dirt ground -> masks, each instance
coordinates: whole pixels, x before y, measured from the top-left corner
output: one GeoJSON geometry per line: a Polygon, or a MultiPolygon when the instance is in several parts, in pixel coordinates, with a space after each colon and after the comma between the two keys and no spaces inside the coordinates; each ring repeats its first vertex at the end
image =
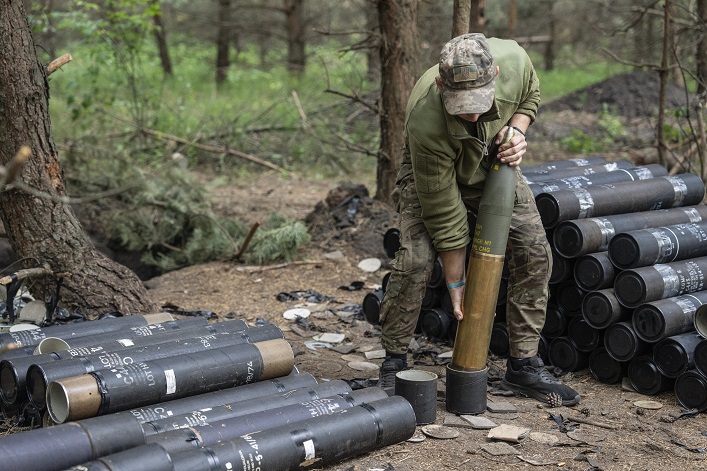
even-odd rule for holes
{"type": "MultiPolygon", "coordinates": [[[[294,349],[297,369],[313,374],[319,382],[342,378],[354,386],[367,384],[377,376],[377,370],[353,370],[354,360],[380,365],[381,359],[368,359],[365,354],[380,349],[380,330],[364,320],[359,307],[365,295],[380,285],[390,265],[383,249],[383,233],[396,224],[395,214],[387,207],[371,199],[372,175],[363,180],[351,175],[348,185],[337,181],[309,180],[300,176],[262,173],[218,190],[213,198],[216,211],[254,224],[274,212],[306,221],[313,239],[295,262],[261,267],[230,263],[212,263],[185,268],[145,281],[153,300],[162,307],[188,311],[209,310],[223,319],[238,317],[254,324],[260,318],[279,326],[294,349]],[[360,197],[355,218],[350,223],[338,203],[351,194],[360,197]],[[344,340],[327,348],[313,342],[323,333],[344,334],[344,340]],[[306,307],[312,314],[304,321],[286,320],[283,315],[287,309],[306,307]],[[373,257],[381,259],[382,267],[371,274],[357,266],[364,259],[373,257]]],[[[498,425],[507,424],[528,429],[524,439],[501,451],[487,431],[454,425],[457,438],[443,439],[428,437],[422,442],[407,441],[319,469],[343,471],[517,470],[522,469],[588,470],[624,470],[707,469],[707,421],[704,414],[678,418],[681,409],[671,391],[648,398],[619,385],[602,385],[586,370],[564,375],[563,380],[582,394],[582,401],[575,407],[546,408],[530,398],[488,395],[489,404],[509,402],[517,412],[482,414],[498,425]],[[658,401],[660,409],[638,407],[637,401],[658,401]]],[[[597,110],[575,110],[560,103],[541,116],[528,135],[530,148],[526,163],[572,157],[557,147],[556,140],[573,128],[596,129],[597,110]]],[[[447,425],[454,418],[445,412],[445,359],[438,357],[452,348],[418,336],[413,367],[434,372],[439,376],[436,425],[447,425]]],[[[645,115],[641,126],[632,113],[626,113],[627,122],[648,133],[642,145],[626,144],[607,155],[610,159],[625,158],[646,161],[655,158],[650,149],[650,126],[645,115]]],[[[489,357],[491,372],[504,371],[503,359],[489,357]]],[[[617,102],[632,110],[635,106],[626,98],[617,102]]],[[[615,94],[626,90],[617,84],[615,94]]]]}
{"type": "MultiPolygon", "coordinates": [[[[298,370],[313,374],[319,381],[345,379],[355,386],[369,384],[377,375],[377,370],[363,371],[351,368],[353,359],[380,365],[381,359],[367,359],[365,354],[380,349],[378,329],[364,320],[358,309],[365,295],[380,285],[390,265],[383,249],[383,233],[396,224],[395,214],[387,207],[369,198],[366,189],[372,193],[371,181],[307,181],[300,177],[266,174],[219,191],[216,199],[223,212],[254,222],[272,210],[307,221],[312,240],[297,262],[281,266],[251,267],[227,263],[216,263],[182,269],[147,281],[156,303],[188,310],[211,310],[224,317],[230,312],[253,323],[260,317],[281,327],[295,351],[298,370]],[[330,349],[307,343],[324,333],[344,333],[344,340],[330,349]],[[313,313],[305,321],[287,321],[282,314],[290,308],[306,307],[313,313]],[[353,195],[360,198],[354,223],[347,222],[343,201],[353,195]],[[280,293],[302,294],[310,289],[317,293],[317,303],[307,302],[304,296],[284,301],[277,300],[280,293]],[[370,274],[357,266],[363,259],[377,257],[383,262],[379,270],[370,274]],[[349,290],[358,282],[364,286],[359,290],[349,290]]],[[[506,401],[516,408],[516,413],[484,413],[492,422],[528,428],[528,436],[499,455],[486,430],[461,427],[445,409],[445,360],[438,357],[452,348],[447,345],[431,342],[421,336],[416,338],[414,368],[431,371],[439,375],[436,425],[449,425],[459,435],[451,440],[428,437],[422,442],[404,442],[320,469],[347,471],[379,470],[422,471],[447,469],[510,470],[518,469],[625,470],[707,469],[707,422],[703,414],[677,418],[682,410],[671,391],[649,398],[620,385],[605,385],[595,380],[587,370],[566,374],[562,379],[582,394],[580,405],[548,409],[529,398],[488,395],[489,404],[506,401]],[[645,400],[657,402],[658,410],[640,407],[645,400]],[[562,431],[553,416],[564,426],[562,431]]],[[[557,148],[557,139],[578,128],[589,134],[596,132],[600,101],[607,101],[635,139],[620,143],[605,155],[610,161],[625,157],[642,164],[653,160],[651,112],[645,104],[657,92],[655,77],[633,73],[600,84],[547,106],[529,134],[530,147],[526,163],[574,157],[557,148]]],[[[503,371],[504,359],[489,357],[490,372],[503,371]]],[[[676,104],[682,95],[678,89],[673,95],[676,104]]]]}

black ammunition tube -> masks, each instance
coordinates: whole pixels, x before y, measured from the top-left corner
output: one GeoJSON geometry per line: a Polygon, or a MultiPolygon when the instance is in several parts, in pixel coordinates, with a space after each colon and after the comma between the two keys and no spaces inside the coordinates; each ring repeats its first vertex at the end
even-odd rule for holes
{"type": "Polygon", "coordinates": [[[613,287],[600,290],[593,291],[586,294],[582,301],[582,316],[589,325],[597,329],[604,329],[617,322],[631,320],[632,310],[621,305],[615,295],[613,287]]]}
{"type": "Polygon", "coordinates": [[[363,315],[367,322],[373,325],[379,325],[380,321],[379,317],[381,304],[384,293],[382,289],[377,289],[368,293],[364,297],[362,304],[363,315]]]}
{"type": "Polygon", "coordinates": [[[157,443],[170,453],[177,453],[197,447],[212,446],[219,442],[237,439],[241,436],[246,434],[270,429],[289,424],[294,424],[315,417],[334,414],[349,408],[374,402],[388,397],[387,393],[380,388],[372,387],[284,406],[280,406],[262,411],[191,427],[171,430],[147,437],[147,443],[157,443]]]}
{"type": "Polygon", "coordinates": [[[707,411],[707,376],[696,370],[691,370],[683,373],[675,380],[674,390],[677,400],[685,409],[694,409],[701,412],[707,411]]]}
{"type": "Polygon", "coordinates": [[[620,362],[611,357],[603,346],[600,346],[590,353],[589,360],[589,370],[593,377],[600,382],[606,384],[615,384],[621,382],[623,378],[627,375],[628,362],[620,362]]]}
{"type": "Polygon", "coordinates": [[[27,370],[26,385],[29,398],[38,408],[43,409],[46,405],[46,394],[48,383],[59,379],[88,373],[102,369],[122,368],[133,363],[154,360],[174,356],[246,343],[252,343],[270,340],[283,337],[282,331],[275,325],[269,324],[233,333],[222,333],[185,339],[178,339],[170,342],[129,348],[119,351],[109,351],[77,358],[59,360],[47,363],[31,364],[27,370]]]}
{"type": "Polygon", "coordinates": [[[0,333],[0,349],[36,345],[42,340],[47,337],[72,338],[90,336],[107,332],[112,332],[126,328],[164,322],[173,320],[172,316],[166,313],[156,313],[158,314],[136,315],[77,323],[51,326],[44,328],[11,332],[0,333]]]}
{"type": "MultiPolygon", "coordinates": [[[[246,471],[257,469],[264,471],[299,469],[306,463],[316,461],[317,466],[327,465],[407,440],[415,433],[416,419],[413,408],[407,400],[399,396],[393,396],[366,405],[353,407],[336,414],[321,416],[292,424],[250,434],[214,445],[171,455],[175,471],[211,471],[215,470],[246,471]]],[[[138,468],[132,471],[144,471],[138,468]]]]}
{"type": "Polygon", "coordinates": [[[541,331],[542,335],[549,339],[565,335],[568,321],[567,317],[559,306],[553,301],[547,303],[545,323],[541,331]]]}
{"type": "MultiPolygon", "coordinates": [[[[209,327],[208,319],[202,317],[198,317],[141,326],[132,327],[128,329],[122,329],[118,331],[84,337],[64,339],[53,337],[48,337],[44,339],[37,345],[35,353],[37,355],[97,345],[116,340],[117,339],[140,339],[145,338],[149,340],[154,337],[170,334],[174,335],[185,330],[191,329],[209,327]]],[[[239,325],[239,329],[230,329],[233,330],[245,330],[248,326],[243,320],[235,320],[227,322],[235,322],[234,327],[239,325]]]]}
{"type": "Polygon", "coordinates": [[[448,338],[448,333],[453,315],[441,308],[435,308],[431,309],[421,310],[420,319],[422,334],[433,340],[440,340],[448,338]]]}
{"type": "Polygon", "coordinates": [[[697,345],[703,339],[694,331],[693,331],[665,338],[654,345],[653,350],[653,357],[657,367],[663,375],[669,378],[676,378],[686,371],[694,367],[694,352],[697,345]]]}
{"type": "Polygon", "coordinates": [[[707,339],[700,342],[695,348],[694,355],[694,362],[696,368],[702,375],[707,376],[707,339]]]}
{"type": "Polygon", "coordinates": [[[510,354],[510,348],[508,332],[505,322],[494,322],[490,339],[489,350],[491,353],[501,358],[507,358],[510,354]]]}
{"type": "Polygon", "coordinates": [[[670,390],[674,387],[675,379],[665,377],[658,369],[651,355],[640,355],[630,361],[628,368],[628,377],[631,385],[638,393],[646,395],[655,395],[661,392],[670,390]]]}
{"type": "Polygon", "coordinates": [[[581,315],[570,319],[567,329],[567,336],[572,344],[578,351],[583,352],[590,353],[603,344],[603,330],[597,329],[589,325],[581,315]]]}
{"type": "Polygon", "coordinates": [[[110,422],[98,423],[85,423],[75,422],[12,434],[0,438],[0,462],[4,471],[46,471],[59,470],[145,443],[141,425],[131,416],[114,417],[110,422]]]}
{"type": "Polygon", "coordinates": [[[616,277],[614,287],[616,296],[620,303],[629,308],[634,308],[644,303],[695,292],[707,289],[706,283],[707,267],[707,256],[692,259],[621,271],[616,277]]]}
{"type": "MultiPolygon", "coordinates": [[[[523,174],[544,172],[553,173],[559,170],[578,167],[599,166],[604,166],[608,163],[605,158],[598,156],[590,156],[585,158],[565,159],[534,164],[524,165],[522,168],[523,174]]],[[[611,163],[615,164],[607,168],[617,168],[617,163],[611,163]]]]}
{"type": "MultiPolygon", "coordinates": [[[[163,419],[179,414],[219,405],[251,400],[275,404],[269,396],[277,394],[280,402],[287,392],[306,387],[318,387],[312,374],[300,373],[219,391],[153,405],[147,407],[19,433],[0,438],[0,462],[6,471],[48,471],[62,469],[144,444],[145,434],[142,423],[149,419],[163,419]]],[[[316,393],[312,390],[306,398],[317,398],[316,393]]],[[[325,393],[331,389],[327,386],[323,389],[325,393]]]]}
{"type": "Polygon", "coordinates": [[[430,309],[440,307],[441,303],[442,288],[436,288],[426,287],[424,296],[422,302],[422,309],[430,309]]]}
{"type": "Polygon", "coordinates": [[[652,343],[657,342],[667,337],[691,331],[694,327],[694,321],[697,310],[707,302],[707,291],[700,291],[690,294],[653,301],[639,305],[633,312],[632,323],[636,333],[642,340],[652,343]]]}
{"type": "Polygon", "coordinates": [[[555,285],[572,278],[574,271],[574,260],[561,256],[552,246],[552,258],[553,262],[551,274],[549,281],[549,285],[555,285]]]}
{"type": "Polygon", "coordinates": [[[570,190],[561,190],[550,193],[542,193],[536,197],[536,203],[545,228],[553,228],[563,221],[586,218],[693,205],[699,204],[704,196],[704,184],[699,176],[688,173],[673,176],[661,177],[648,180],[616,183],[612,185],[602,185],[570,190]]]}
{"type": "Polygon", "coordinates": [[[604,346],[611,357],[618,361],[629,361],[641,355],[650,351],[650,345],[639,338],[636,334],[631,323],[623,321],[615,323],[608,327],[604,333],[604,346]]]}
{"type": "Polygon", "coordinates": [[[222,322],[211,325],[205,324],[198,327],[175,330],[163,330],[159,333],[150,327],[165,325],[157,324],[136,328],[144,332],[135,338],[135,330],[122,330],[111,333],[112,339],[103,338],[102,343],[92,343],[90,338],[83,337],[76,339],[63,340],[49,337],[41,341],[38,349],[46,342],[51,342],[45,345],[47,350],[54,350],[58,344],[63,350],[26,357],[0,360],[0,399],[9,404],[20,402],[27,398],[26,378],[30,366],[49,363],[60,360],[84,357],[90,357],[105,352],[112,352],[141,347],[154,348],[158,344],[223,333],[244,332],[248,327],[246,323],[240,320],[222,322]],[[67,349],[62,348],[70,346],[67,342],[77,345],[67,349]],[[144,333],[147,329],[151,332],[148,336],[144,333]]]}
{"type": "MultiPolygon", "coordinates": [[[[535,197],[542,193],[548,193],[564,189],[587,188],[594,185],[611,184],[616,183],[651,179],[657,177],[669,175],[666,168],[658,164],[651,164],[647,166],[636,167],[624,169],[619,169],[609,172],[602,172],[586,175],[557,178],[545,181],[535,181],[529,185],[535,197]]],[[[551,173],[548,178],[552,177],[551,173]]]]}
{"type": "MultiPolygon", "coordinates": [[[[171,406],[171,415],[143,423],[144,435],[149,436],[183,428],[196,427],[266,411],[271,411],[276,408],[300,403],[306,401],[316,400],[340,394],[347,394],[351,392],[350,386],[344,380],[333,380],[317,384],[266,396],[216,404],[206,407],[201,402],[198,396],[194,396],[189,409],[183,412],[177,413],[171,406]]],[[[187,397],[177,401],[186,401],[191,398],[187,397]]],[[[179,410],[184,410],[183,403],[179,410]]]]}
{"type": "Polygon", "coordinates": [[[116,412],[154,403],[246,384],[289,374],[294,366],[294,356],[291,345],[282,338],[250,344],[244,344],[180,355],[148,361],[138,361],[115,368],[101,370],[88,374],[66,378],[51,382],[47,389],[47,407],[52,419],[57,423],[116,412]]]}
{"type": "Polygon", "coordinates": [[[548,352],[548,358],[550,363],[555,366],[566,372],[577,371],[587,367],[589,359],[589,353],[578,351],[567,336],[553,338],[550,342],[548,352]]]}
{"type": "Polygon", "coordinates": [[[401,245],[400,240],[400,230],[397,228],[389,228],[385,233],[383,239],[383,245],[384,251],[387,257],[391,259],[395,258],[395,254],[399,249],[401,245]]]}
{"type": "Polygon", "coordinates": [[[574,267],[574,279],[578,287],[585,291],[594,291],[613,287],[615,277],[618,272],[612,264],[610,260],[607,252],[599,252],[597,253],[587,254],[577,258],[574,267]]]}
{"type": "Polygon", "coordinates": [[[555,290],[554,300],[568,317],[580,316],[582,312],[582,302],[586,292],[577,285],[573,279],[570,279],[558,285],[555,290]]]}
{"type": "Polygon", "coordinates": [[[707,220],[696,223],[680,224],[656,228],[644,229],[617,234],[609,243],[609,255],[613,264],[620,269],[627,269],[699,257],[707,255],[707,220]]]}
{"type": "Polygon", "coordinates": [[[430,280],[427,286],[433,288],[439,288],[445,286],[445,280],[443,268],[441,261],[441,258],[437,257],[435,260],[430,280]]]}
{"type": "Polygon", "coordinates": [[[600,217],[573,220],[561,222],[554,230],[552,238],[554,247],[562,256],[570,258],[578,257],[585,254],[599,252],[608,250],[610,242],[617,234],[642,229],[685,223],[695,223],[707,219],[707,205],[697,205],[695,206],[654,210],[600,217]]]}
{"type": "Polygon", "coordinates": [[[164,448],[157,444],[149,444],[129,449],[100,458],[97,460],[72,467],[64,471],[134,471],[138,470],[153,471],[172,471],[173,467],[170,456],[164,448]]]}

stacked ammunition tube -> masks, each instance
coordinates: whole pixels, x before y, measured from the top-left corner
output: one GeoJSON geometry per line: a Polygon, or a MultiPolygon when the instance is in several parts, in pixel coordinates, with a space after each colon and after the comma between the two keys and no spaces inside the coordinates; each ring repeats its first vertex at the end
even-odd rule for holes
{"type": "MultiPolygon", "coordinates": [[[[700,178],[692,174],[668,175],[663,167],[656,165],[636,167],[627,161],[611,162],[592,157],[523,167],[523,175],[533,191],[552,251],[553,268],[550,280],[550,298],[539,347],[544,360],[563,371],[576,371],[587,368],[596,380],[612,385],[626,379],[637,392],[648,395],[673,390],[680,404],[689,409],[707,410],[707,242],[707,206],[702,204],[706,188],[700,178]]],[[[493,329],[490,352],[502,356],[508,353],[507,334],[502,315],[504,301],[499,294],[498,317],[493,329]]],[[[423,305],[420,322],[428,315],[423,305]]],[[[444,308],[435,307],[437,317],[444,308]]],[[[474,215],[470,213],[470,224],[475,223],[474,215]]]]}
{"type": "Polygon", "coordinates": [[[0,341],[17,346],[0,355],[0,396],[6,416],[21,414],[34,417],[34,429],[0,437],[0,468],[9,471],[95,470],[126,471],[242,469],[251,471],[255,462],[261,470],[294,469],[313,460],[322,463],[332,463],[409,439],[415,431],[416,419],[412,405],[402,397],[390,397],[377,386],[353,391],[345,380],[333,380],[318,384],[312,375],[296,370],[293,350],[278,327],[271,324],[252,327],[240,319],[209,324],[204,318],[175,320],[166,314],[128,317],[112,320],[105,326],[94,325],[105,321],[94,321],[72,326],[51,326],[30,337],[0,337],[0,341]]]}
{"type": "Polygon", "coordinates": [[[576,371],[587,367],[594,378],[605,384],[619,383],[625,378],[638,393],[650,395],[672,390],[683,407],[707,411],[707,377],[697,367],[695,350],[703,339],[696,329],[696,313],[707,301],[707,206],[701,205],[704,195],[704,183],[694,174],[669,175],[660,166],[650,165],[645,167],[623,168],[579,178],[562,178],[557,181],[531,182],[531,187],[540,188],[534,196],[553,251],[553,276],[550,282],[551,295],[543,335],[549,339],[548,362],[564,371],[576,371]],[[605,177],[620,172],[627,176],[605,177]]]}

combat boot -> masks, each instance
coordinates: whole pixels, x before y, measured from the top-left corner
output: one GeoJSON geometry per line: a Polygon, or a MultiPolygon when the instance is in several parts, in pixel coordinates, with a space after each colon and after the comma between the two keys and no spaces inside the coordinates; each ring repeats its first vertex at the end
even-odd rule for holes
{"type": "Polygon", "coordinates": [[[549,373],[541,359],[537,356],[531,358],[521,359],[509,359],[507,363],[507,371],[501,384],[503,388],[522,395],[530,397],[555,407],[560,406],[571,406],[580,402],[580,396],[575,390],[559,381],[549,373]]]}
{"type": "Polygon", "coordinates": [[[403,358],[399,358],[388,355],[385,358],[380,368],[377,386],[384,390],[389,396],[394,395],[395,379],[397,373],[407,369],[407,360],[403,358]]]}

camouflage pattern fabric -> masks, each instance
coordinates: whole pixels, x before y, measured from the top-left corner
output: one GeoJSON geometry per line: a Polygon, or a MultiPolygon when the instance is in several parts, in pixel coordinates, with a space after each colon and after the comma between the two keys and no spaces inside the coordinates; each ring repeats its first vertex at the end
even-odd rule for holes
{"type": "MultiPolygon", "coordinates": [[[[550,247],[531,191],[518,169],[515,203],[506,254],[509,264],[510,274],[506,314],[511,356],[521,358],[534,356],[537,352],[540,331],[544,325],[546,308],[549,295],[548,284],[552,267],[552,261],[550,247]]],[[[380,315],[382,327],[382,346],[388,352],[398,354],[406,353],[416,327],[426,286],[430,279],[437,254],[425,227],[412,173],[402,169],[400,174],[404,175],[398,183],[394,192],[400,219],[401,246],[392,262],[392,270],[381,306],[380,315]]],[[[473,189],[479,193],[465,199],[464,203],[473,210],[477,211],[484,184],[473,189]]]]}

